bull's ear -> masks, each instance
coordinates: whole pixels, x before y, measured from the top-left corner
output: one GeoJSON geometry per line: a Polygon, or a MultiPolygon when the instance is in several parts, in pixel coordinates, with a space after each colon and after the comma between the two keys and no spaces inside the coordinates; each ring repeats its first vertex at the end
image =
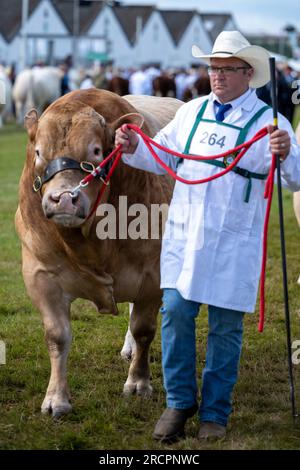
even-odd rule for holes
{"type": "Polygon", "coordinates": [[[28,133],[30,140],[33,141],[35,137],[37,129],[38,123],[38,114],[36,110],[37,109],[32,109],[25,115],[24,122],[24,126],[26,129],[28,133]]]}
{"type": "Polygon", "coordinates": [[[125,115],[124,115],[119,118],[110,125],[113,131],[115,131],[124,124],[133,124],[139,127],[141,129],[144,123],[144,118],[141,114],[137,113],[130,113],[125,115]]]}
{"type": "Polygon", "coordinates": [[[102,127],[105,127],[106,126],[106,122],[104,117],[100,114],[98,113],[96,113],[98,117],[100,123],[102,127]]]}

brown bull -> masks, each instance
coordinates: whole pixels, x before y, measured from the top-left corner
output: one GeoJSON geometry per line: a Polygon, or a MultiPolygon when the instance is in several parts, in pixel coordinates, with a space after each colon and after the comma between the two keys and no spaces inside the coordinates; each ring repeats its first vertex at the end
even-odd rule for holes
{"type": "MultiPolygon", "coordinates": [[[[175,100],[150,97],[128,97],[124,99],[107,91],[92,89],[71,92],[52,104],[39,119],[35,110],[30,111],[24,120],[29,136],[26,161],[20,182],[19,205],[16,215],[16,227],[22,243],[23,273],[25,284],[33,303],[40,311],[42,315],[51,364],[51,376],[42,408],[42,412],[50,412],[57,417],[70,411],[71,407],[66,375],[67,357],[71,341],[70,310],[71,304],[77,297],[91,300],[102,313],[117,313],[117,303],[128,301],[134,304],[130,322],[130,329],[135,341],[135,348],[124,389],[125,394],[137,393],[145,396],[151,392],[148,350],[155,333],[157,312],[161,302],[161,292],[159,286],[160,239],[98,239],[95,227],[101,218],[98,214],[88,218],[102,183],[95,180],[86,188],[74,194],[73,190],[85,175],[78,164],[85,160],[97,166],[112,149],[115,130],[126,121],[142,124],[143,107],[148,110],[144,117],[143,130],[152,136],[173,117],[181,102],[175,100]],[[59,172],[52,165],[60,163],[59,172]],[[37,176],[43,179],[43,186],[37,176]]],[[[105,192],[103,201],[114,206],[118,215],[119,195],[127,196],[127,204],[142,203],[149,209],[151,204],[168,203],[172,192],[172,182],[166,176],[158,176],[130,168],[121,161],[118,166],[105,192]]]]}
{"type": "Polygon", "coordinates": [[[115,76],[109,81],[108,86],[108,90],[117,94],[121,96],[128,95],[129,93],[129,80],[125,78],[119,76],[115,76]]]}
{"type": "Polygon", "coordinates": [[[183,101],[187,102],[197,97],[208,95],[211,91],[210,81],[209,77],[207,73],[203,73],[200,77],[196,79],[193,85],[186,88],[183,95],[183,101]]]}
{"type": "Polygon", "coordinates": [[[175,97],[176,95],[176,86],[174,78],[170,77],[166,75],[160,75],[162,76],[155,77],[152,82],[153,90],[153,95],[159,97],[175,97]]]}

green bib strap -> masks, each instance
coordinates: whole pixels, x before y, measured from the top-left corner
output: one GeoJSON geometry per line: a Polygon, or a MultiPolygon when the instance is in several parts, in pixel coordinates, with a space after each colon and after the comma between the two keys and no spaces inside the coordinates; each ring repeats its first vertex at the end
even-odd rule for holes
{"type": "MultiPolygon", "coordinates": [[[[252,178],[260,180],[265,180],[268,176],[268,174],[263,174],[252,172],[248,170],[239,167],[235,167],[231,170],[235,173],[248,179],[248,183],[247,183],[245,191],[244,202],[248,203],[249,201],[250,196],[252,187],[252,178]]],[[[225,169],[228,166],[224,162],[216,160],[207,160],[203,162],[209,164],[225,169]]]]}
{"type": "Polygon", "coordinates": [[[206,109],[208,102],[208,100],[205,100],[202,105],[197,115],[194,125],[186,143],[186,145],[183,153],[186,154],[190,153],[189,152],[190,146],[195,133],[202,118],[206,109]]]}
{"type": "Polygon", "coordinates": [[[262,107],[249,121],[241,130],[237,140],[236,145],[237,146],[245,142],[247,134],[250,128],[255,121],[258,120],[261,115],[268,109],[270,109],[270,106],[266,105],[267,106],[262,107]]]}
{"type": "MultiPolygon", "coordinates": [[[[188,154],[189,152],[190,146],[195,133],[202,118],[206,109],[209,100],[205,100],[202,105],[198,113],[194,124],[187,141],[185,147],[183,154],[188,154]]],[[[184,159],[183,158],[179,158],[177,162],[176,169],[179,165],[179,164],[183,163],[184,159]]]]}
{"type": "MultiPolygon", "coordinates": [[[[246,186],[244,201],[249,202],[250,195],[252,187],[252,178],[260,180],[265,180],[268,175],[256,173],[239,167],[234,167],[231,171],[244,177],[248,179],[248,182],[246,186]]],[[[240,144],[244,143],[248,132],[250,128],[257,119],[268,109],[271,109],[268,105],[264,106],[258,111],[254,115],[245,126],[245,127],[241,129],[235,146],[242,145],[240,144]]],[[[197,129],[202,119],[208,103],[208,100],[205,100],[202,105],[199,111],[192,129],[189,136],[184,150],[184,154],[189,154],[191,143],[197,129]]],[[[225,168],[229,165],[219,160],[207,160],[199,162],[209,164],[223,168],[225,168]]],[[[177,166],[183,162],[184,158],[179,158],[177,162],[177,166]]],[[[231,155],[234,157],[236,155],[231,155]]]]}

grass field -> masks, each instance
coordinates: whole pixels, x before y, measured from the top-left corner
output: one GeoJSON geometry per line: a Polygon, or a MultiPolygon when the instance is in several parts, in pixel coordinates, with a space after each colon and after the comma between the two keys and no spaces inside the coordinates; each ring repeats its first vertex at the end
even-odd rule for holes
{"type": "MultiPolygon", "coordinates": [[[[153,442],[151,436],[154,425],[164,407],[164,392],[162,386],[160,336],[158,332],[151,350],[152,383],[154,387],[153,398],[146,400],[135,397],[124,399],[122,395],[122,386],[126,378],[128,365],[122,361],[119,354],[127,327],[127,305],[122,306],[122,313],[118,317],[100,316],[83,301],[75,302],[72,311],[73,343],[69,359],[69,381],[72,397],[73,413],[55,423],[49,416],[40,415],[40,408],[49,378],[49,364],[39,313],[32,307],[23,285],[20,262],[20,245],[14,230],[13,218],[17,205],[17,187],[24,159],[26,134],[12,126],[0,132],[0,232],[1,248],[0,271],[0,339],[6,342],[7,350],[7,365],[0,365],[0,449],[162,449],[167,447],[153,442]]],[[[239,380],[234,397],[234,411],[231,418],[227,437],[219,442],[211,444],[200,444],[197,439],[198,425],[196,416],[188,422],[186,440],[170,447],[174,449],[300,449],[300,424],[293,425],[290,407],[281,272],[280,249],[277,209],[277,201],[275,196],[272,211],[269,233],[269,253],[266,290],[267,303],[265,332],[260,335],[257,330],[258,313],[247,316],[245,324],[245,336],[239,380]]],[[[290,307],[292,318],[292,340],[300,339],[300,287],[296,283],[300,270],[300,232],[293,215],[291,193],[284,193],[290,307]]],[[[206,309],[198,319],[197,347],[199,354],[199,376],[203,364],[207,326],[206,309]]],[[[294,367],[297,405],[300,409],[300,364],[294,367]]]]}

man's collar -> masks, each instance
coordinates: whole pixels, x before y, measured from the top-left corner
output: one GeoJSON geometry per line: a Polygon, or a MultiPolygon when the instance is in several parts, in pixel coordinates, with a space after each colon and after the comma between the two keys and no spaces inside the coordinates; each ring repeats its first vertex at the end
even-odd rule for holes
{"type": "MultiPolygon", "coordinates": [[[[254,89],[249,88],[246,92],[239,97],[233,100],[228,102],[228,103],[232,105],[232,110],[234,110],[239,107],[247,111],[252,111],[253,107],[255,106],[255,102],[254,98],[256,97],[256,93],[254,89]]],[[[209,101],[212,101],[217,100],[218,102],[218,98],[212,91],[209,96],[209,101]]]]}

